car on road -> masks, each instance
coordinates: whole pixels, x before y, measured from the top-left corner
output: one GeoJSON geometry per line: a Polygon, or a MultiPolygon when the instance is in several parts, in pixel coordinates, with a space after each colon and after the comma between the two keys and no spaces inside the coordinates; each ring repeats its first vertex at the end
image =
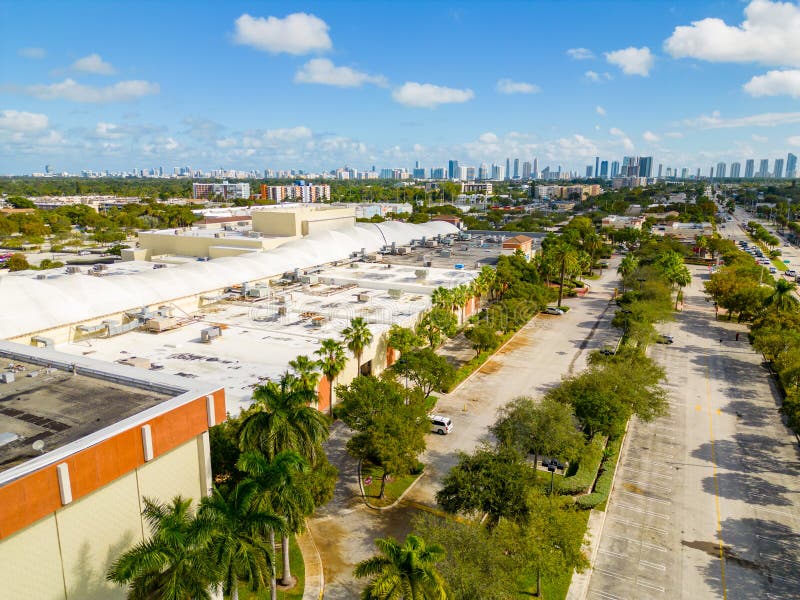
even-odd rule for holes
{"type": "Polygon", "coordinates": [[[452,431],[453,425],[450,418],[440,415],[431,415],[430,418],[432,432],[442,435],[448,434],[452,431]]]}
{"type": "Polygon", "coordinates": [[[791,269],[789,270],[788,270],[783,274],[787,277],[794,278],[797,276],[797,272],[795,270],[791,269]]]}
{"type": "Polygon", "coordinates": [[[661,344],[673,344],[674,340],[672,336],[664,334],[659,334],[656,338],[656,343],[661,344]]]}
{"type": "Polygon", "coordinates": [[[565,313],[566,312],[559,308],[555,307],[548,307],[543,310],[544,314],[553,315],[557,315],[559,316],[565,314],[565,313]]]}

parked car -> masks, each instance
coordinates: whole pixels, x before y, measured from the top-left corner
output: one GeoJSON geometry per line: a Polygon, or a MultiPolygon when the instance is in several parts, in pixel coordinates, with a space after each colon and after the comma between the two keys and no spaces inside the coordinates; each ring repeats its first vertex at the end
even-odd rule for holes
{"type": "Polygon", "coordinates": [[[769,273],[772,274],[776,274],[777,272],[777,271],[776,267],[769,267],[769,273]]]}
{"type": "Polygon", "coordinates": [[[674,340],[672,336],[664,334],[659,334],[656,339],[656,343],[663,344],[673,344],[674,340]]]}
{"type": "Polygon", "coordinates": [[[438,434],[443,435],[447,434],[452,431],[453,425],[451,419],[447,417],[440,415],[431,415],[430,418],[431,424],[431,428],[433,432],[438,434]]]}
{"type": "Polygon", "coordinates": [[[565,311],[562,310],[556,307],[546,307],[543,312],[546,314],[553,315],[560,315],[558,316],[565,314],[565,311]]]}
{"type": "Polygon", "coordinates": [[[787,277],[794,278],[797,276],[797,272],[795,270],[789,269],[791,270],[788,270],[783,274],[787,277]]]}

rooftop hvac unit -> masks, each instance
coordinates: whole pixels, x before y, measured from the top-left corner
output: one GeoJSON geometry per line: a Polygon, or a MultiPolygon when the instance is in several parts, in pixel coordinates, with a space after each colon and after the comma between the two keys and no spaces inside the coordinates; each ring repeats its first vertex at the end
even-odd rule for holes
{"type": "Polygon", "coordinates": [[[161,263],[157,263],[153,265],[153,269],[159,269],[164,268],[168,265],[161,263]]]}
{"type": "Polygon", "coordinates": [[[388,289],[388,294],[391,298],[396,300],[401,298],[404,292],[400,289],[388,289]]]}
{"type": "Polygon", "coordinates": [[[255,286],[257,287],[252,287],[247,290],[246,296],[252,298],[265,298],[269,296],[269,288],[264,286],[255,286]]]}
{"type": "Polygon", "coordinates": [[[5,383],[11,383],[15,381],[15,374],[12,372],[5,372],[1,374],[0,375],[0,382],[5,383]]]}
{"type": "Polygon", "coordinates": [[[410,253],[410,249],[407,247],[400,247],[396,249],[396,254],[399,255],[405,255],[410,253]]]}
{"type": "Polygon", "coordinates": [[[43,280],[47,279],[47,275],[43,274],[44,273],[40,273],[36,275],[36,279],[39,280],[43,280]]]}
{"type": "Polygon", "coordinates": [[[358,302],[365,303],[369,301],[371,296],[367,293],[363,292],[357,295],[358,302]]]}
{"type": "Polygon", "coordinates": [[[319,277],[316,275],[303,275],[299,277],[299,281],[302,283],[309,284],[313,284],[318,283],[319,277]]]}
{"type": "Polygon", "coordinates": [[[79,266],[73,265],[71,265],[66,267],[66,273],[69,274],[79,274],[81,271],[79,266]]]}
{"type": "Polygon", "coordinates": [[[206,343],[210,343],[213,339],[222,336],[222,329],[218,326],[213,326],[201,330],[201,342],[206,343]]]}
{"type": "Polygon", "coordinates": [[[248,233],[248,237],[253,238],[260,238],[261,236],[260,232],[256,231],[251,231],[248,233]]]}
{"type": "Polygon", "coordinates": [[[425,243],[425,247],[429,248],[433,248],[437,246],[438,244],[439,243],[435,240],[427,240],[425,243]]]}
{"type": "Polygon", "coordinates": [[[223,237],[222,233],[218,232],[217,232],[215,233],[214,234],[214,238],[219,238],[223,237]]]}
{"type": "Polygon", "coordinates": [[[286,316],[288,313],[288,305],[278,306],[278,315],[281,316],[286,316]]]}
{"type": "Polygon", "coordinates": [[[93,265],[93,269],[97,271],[104,271],[108,270],[108,265],[104,263],[100,263],[93,265]]]}

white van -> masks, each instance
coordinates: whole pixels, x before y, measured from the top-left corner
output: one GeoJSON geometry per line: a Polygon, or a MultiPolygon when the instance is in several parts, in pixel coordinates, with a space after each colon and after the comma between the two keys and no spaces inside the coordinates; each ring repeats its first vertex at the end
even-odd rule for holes
{"type": "Polygon", "coordinates": [[[453,426],[451,419],[447,417],[439,415],[431,415],[430,418],[431,424],[431,428],[432,432],[442,435],[444,435],[448,433],[452,430],[453,426]]]}

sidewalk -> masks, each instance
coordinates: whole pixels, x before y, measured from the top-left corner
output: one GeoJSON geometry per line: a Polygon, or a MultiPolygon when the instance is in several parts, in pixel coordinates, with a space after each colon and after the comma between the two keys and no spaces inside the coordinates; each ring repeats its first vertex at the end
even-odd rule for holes
{"type": "Polygon", "coordinates": [[[319,600],[323,597],[324,589],[324,575],[320,555],[311,532],[307,529],[305,533],[297,536],[296,540],[305,564],[305,584],[303,594],[303,600],[319,600]]]}

